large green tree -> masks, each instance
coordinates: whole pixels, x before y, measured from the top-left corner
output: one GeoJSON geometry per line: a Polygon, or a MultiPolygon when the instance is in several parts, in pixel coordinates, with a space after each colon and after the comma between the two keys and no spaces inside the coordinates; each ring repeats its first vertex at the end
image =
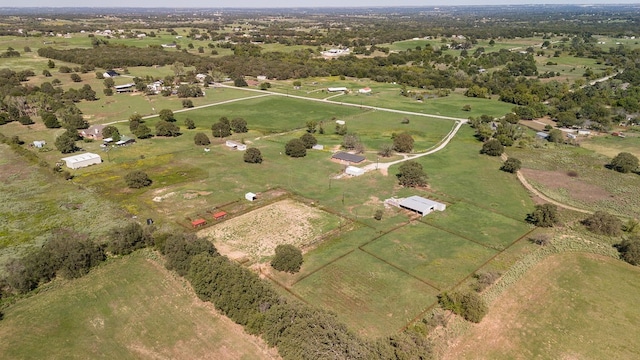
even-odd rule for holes
{"type": "Polygon", "coordinates": [[[296,138],[289,141],[285,146],[285,154],[291,157],[302,157],[306,156],[306,149],[305,145],[302,141],[302,140],[296,138]]]}
{"type": "Polygon", "coordinates": [[[400,185],[407,187],[415,187],[426,186],[427,182],[427,175],[424,171],[422,165],[412,160],[410,160],[402,163],[399,168],[399,173],[396,174],[400,185]]]}
{"type": "Polygon", "coordinates": [[[495,139],[491,139],[483,144],[482,148],[480,152],[487,155],[494,156],[501,156],[504,151],[504,147],[500,142],[500,141],[495,139]]]}
{"type": "Polygon", "coordinates": [[[55,139],[55,145],[58,150],[64,154],[70,153],[74,152],[78,150],[78,148],[75,143],[75,139],[70,136],[66,131],[55,139]]]}
{"type": "Polygon", "coordinates": [[[414,144],[414,140],[412,136],[408,133],[401,133],[396,135],[393,139],[393,149],[398,152],[405,153],[409,153],[413,150],[414,144]]]}
{"type": "Polygon", "coordinates": [[[271,262],[272,267],[277,270],[291,273],[295,273],[299,271],[303,261],[302,251],[293,245],[287,244],[283,245],[278,245],[275,249],[275,255],[271,262]]]}
{"type": "Polygon", "coordinates": [[[613,158],[610,164],[611,168],[619,172],[624,173],[632,172],[638,169],[639,162],[638,158],[634,155],[628,152],[621,152],[613,158]]]}
{"type": "Polygon", "coordinates": [[[558,223],[559,220],[557,212],[557,206],[553,204],[543,204],[541,205],[536,205],[534,210],[532,213],[528,214],[526,220],[531,223],[537,226],[542,227],[551,227],[558,223]]]}
{"type": "Polygon", "coordinates": [[[263,160],[261,152],[259,149],[251,147],[246,150],[243,156],[243,158],[244,162],[257,164],[262,163],[263,160]]]}
{"type": "Polygon", "coordinates": [[[149,177],[144,171],[139,170],[135,170],[130,172],[125,175],[125,182],[129,188],[137,189],[151,185],[153,181],[149,177]]]}

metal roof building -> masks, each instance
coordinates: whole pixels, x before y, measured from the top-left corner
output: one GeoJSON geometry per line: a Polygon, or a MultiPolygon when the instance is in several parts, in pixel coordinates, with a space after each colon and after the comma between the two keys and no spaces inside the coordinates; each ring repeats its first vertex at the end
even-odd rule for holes
{"type": "Polygon", "coordinates": [[[336,159],[341,161],[353,163],[359,163],[365,160],[365,157],[359,155],[347,153],[345,152],[338,152],[334,154],[333,153],[332,159],[336,159]]]}
{"type": "Polygon", "coordinates": [[[67,167],[72,169],[76,169],[96,164],[100,164],[102,162],[101,158],[98,154],[90,153],[86,153],[63,158],[61,160],[65,162],[67,167]]]}
{"type": "Polygon", "coordinates": [[[435,210],[439,211],[443,211],[446,209],[446,205],[438,202],[417,196],[411,196],[400,201],[399,206],[406,209],[416,212],[424,216],[430,213],[435,210]]]}

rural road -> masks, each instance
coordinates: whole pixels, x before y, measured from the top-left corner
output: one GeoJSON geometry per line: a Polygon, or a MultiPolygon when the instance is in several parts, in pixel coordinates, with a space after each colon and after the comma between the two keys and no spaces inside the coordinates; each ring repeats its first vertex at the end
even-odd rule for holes
{"type": "Polygon", "coordinates": [[[525,178],[521,172],[517,170],[516,174],[518,179],[522,184],[525,188],[538,197],[547,202],[555,205],[562,208],[583,213],[587,214],[591,214],[594,212],[574,207],[561,203],[550,198],[543,194],[532,186],[525,178]]]}
{"type": "MultiPolygon", "coordinates": [[[[559,202],[548,197],[535,188],[528,182],[524,176],[521,171],[517,171],[516,175],[518,179],[525,188],[530,192],[541,199],[547,202],[555,205],[562,208],[570,210],[587,214],[591,214],[594,212],[587,210],[578,208],[559,202]]],[[[505,161],[509,158],[504,152],[501,156],[501,160],[505,161]]]]}
{"type": "Polygon", "coordinates": [[[437,147],[434,148],[422,153],[406,155],[403,159],[398,160],[390,162],[380,163],[378,162],[364,166],[363,168],[366,172],[374,170],[380,170],[384,173],[391,166],[402,162],[414,159],[420,157],[435,153],[445,148],[461,127],[463,125],[469,121],[465,119],[459,119],[456,123],[452,129],[447,135],[440,143],[437,147]]]}
{"type": "MultiPolygon", "coordinates": [[[[421,153],[405,155],[403,159],[384,163],[377,162],[363,167],[366,172],[374,170],[380,170],[384,173],[391,166],[406,161],[437,152],[445,148],[461,127],[469,121],[467,119],[431,114],[378,107],[358,104],[346,103],[331,100],[329,99],[342,94],[330,96],[329,98],[312,98],[296,95],[285,94],[264,90],[245,88],[240,88],[228,85],[218,84],[219,87],[248,91],[259,93],[259,95],[229,100],[177,110],[174,113],[184,112],[241,101],[270,96],[283,96],[302,100],[328,103],[338,105],[349,106],[372,110],[389,112],[401,114],[449,120],[456,121],[455,125],[445,138],[440,142],[438,146],[425,152],[421,153]]],[[[111,125],[117,123],[127,122],[128,118],[124,120],[119,120],[102,124],[105,125],[111,125]]],[[[143,119],[153,118],[159,116],[157,113],[152,115],[144,116],[143,119]]]]}

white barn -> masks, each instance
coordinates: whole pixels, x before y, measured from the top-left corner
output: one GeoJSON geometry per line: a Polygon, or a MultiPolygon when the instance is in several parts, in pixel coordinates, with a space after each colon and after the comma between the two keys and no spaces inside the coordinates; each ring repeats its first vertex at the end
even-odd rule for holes
{"type": "Polygon", "coordinates": [[[98,154],[92,153],[86,153],[63,158],[60,160],[63,160],[68,168],[75,169],[81,168],[96,164],[100,164],[102,162],[101,158],[98,154]]]}
{"type": "Polygon", "coordinates": [[[245,194],[245,199],[249,201],[253,201],[257,200],[257,195],[255,193],[249,192],[245,194]]]}
{"type": "Polygon", "coordinates": [[[364,169],[353,166],[347,166],[346,170],[345,168],[345,172],[347,175],[356,176],[364,175],[365,171],[364,169]]]}
{"type": "Polygon", "coordinates": [[[416,212],[423,216],[424,216],[436,210],[439,211],[443,211],[446,209],[446,205],[429,199],[423,198],[419,196],[413,196],[406,198],[399,202],[399,207],[406,209],[416,212]]]}

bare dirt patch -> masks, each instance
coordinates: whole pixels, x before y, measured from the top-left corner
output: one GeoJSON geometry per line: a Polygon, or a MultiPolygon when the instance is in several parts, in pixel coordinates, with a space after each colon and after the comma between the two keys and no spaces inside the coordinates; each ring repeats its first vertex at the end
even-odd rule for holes
{"type": "Polygon", "coordinates": [[[555,190],[564,189],[570,197],[583,202],[592,203],[611,198],[612,194],[597,185],[590,184],[576,177],[569,176],[565,171],[549,171],[526,169],[521,169],[522,174],[528,179],[538,183],[550,189],[555,190]]]}
{"type": "Polygon", "coordinates": [[[287,199],[271,204],[237,217],[229,219],[217,225],[198,231],[198,237],[210,237],[221,253],[236,259],[248,259],[257,260],[263,257],[273,255],[276,246],[282,244],[291,244],[301,248],[307,247],[321,237],[324,231],[331,227],[331,223],[339,222],[332,215],[323,211],[293,200],[287,199]]]}

